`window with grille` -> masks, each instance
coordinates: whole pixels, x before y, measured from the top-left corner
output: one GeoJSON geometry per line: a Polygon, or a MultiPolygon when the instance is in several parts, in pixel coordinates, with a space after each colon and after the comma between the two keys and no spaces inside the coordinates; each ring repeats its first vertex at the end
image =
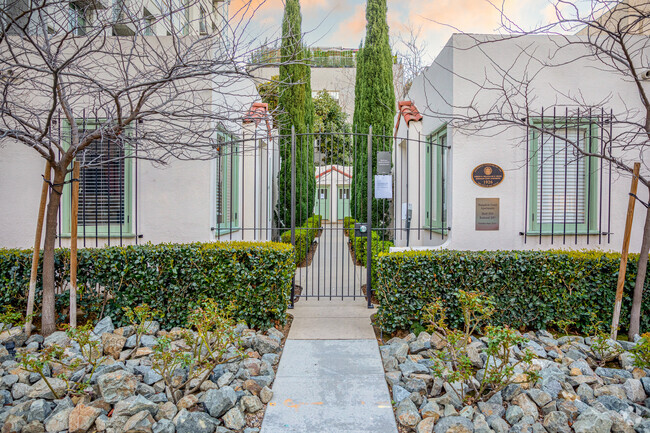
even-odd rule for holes
{"type": "Polygon", "coordinates": [[[234,137],[220,132],[217,141],[216,176],[216,227],[220,233],[225,233],[239,229],[239,186],[240,182],[239,175],[239,145],[233,141],[234,137]]]}
{"type": "Polygon", "coordinates": [[[530,157],[530,194],[532,199],[529,211],[529,226],[533,232],[545,234],[574,232],[587,234],[589,230],[596,228],[597,209],[595,196],[598,182],[597,174],[598,165],[594,158],[584,157],[579,149],[583,151],[592,151],[598,146],[597,129],[588,123],[582,124],[570,120],[555,124],[545,124],[542,131],[535,131],[531,134],[530,157]]]}
{"type": "MultiPolygon", "coordinates": [[[[94,141],[76,156],[81,166],[79,183],[78,220],[78,232],[80,237],[109,237],[128,236],[132,235],[133,218],[131,202],[132,192],[132,167],[133,161],[129,158],[130,152],[123,140],[113,137],[103,137],[94,141]]],[[[65,228],[64,232],[70,234],[71,192],[71,182],[64,192],[63,215],[65,228]]],[[[80,128],[80,134],[84,135],[93,131],[95,126],[91,124],[80,128]]],[[[69,128],[65,129],[69,138],[69,128]]],[[[68,181],[73,180],[69,174],[68,181]]]]}

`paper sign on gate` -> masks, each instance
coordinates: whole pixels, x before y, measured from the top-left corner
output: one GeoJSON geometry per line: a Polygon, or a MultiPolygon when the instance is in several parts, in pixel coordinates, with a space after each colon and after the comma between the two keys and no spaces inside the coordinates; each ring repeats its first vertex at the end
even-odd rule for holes
{"type": "Polygon", "coordinates": [[[375,175],[375,199],[392,199],[392,175],[375,175]]]}

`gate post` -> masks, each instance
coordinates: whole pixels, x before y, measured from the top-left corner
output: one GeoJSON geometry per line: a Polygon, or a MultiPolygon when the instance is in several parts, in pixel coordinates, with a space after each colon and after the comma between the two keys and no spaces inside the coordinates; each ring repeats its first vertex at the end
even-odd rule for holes
{"type": "Polygon", "coordinates": [[[372,174],[372,124],[369,128],[367,147],[367,252],[366,256],[367,278],[366,288],[367,302],[368,309],[374,308],[371,301],[372,295],[372,283],[371,279],[372,275],[371,263],[372,259],[372,207],[373,197],[372,174]]]}
{"type": "MultiPolygon", "coordinates": [[[[294,248],[294,258],[295,256],[295,216],[296,202],[296,190],[295,186],[296,180],[296,143],[295,126],[292,126],[291,133],[291,243],[294,248]]],[[[289,308],[294,309],[295,287],[295,272],[292,280],[291,293],[291,302],[289,308]]]]}

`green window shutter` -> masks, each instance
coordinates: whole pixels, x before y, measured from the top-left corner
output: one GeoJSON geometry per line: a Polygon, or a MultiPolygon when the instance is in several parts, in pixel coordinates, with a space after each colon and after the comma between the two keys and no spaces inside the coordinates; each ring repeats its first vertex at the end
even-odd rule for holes
{"type": "Polygon", "coordinates": [[[432,222],[431,215],[433,211],[432,206],[432,190],[433,192],[432,183],[432,178],[431,174],[433,153],[432,152],[432,147],[431,143],[432,137],[430,136],[427,140],[426,144],[425,171],[425,211],[424,209],[425,217],[425,227],[432,228],[432,222]]]}
{"type": "Polygon", "coordinates": [[[439,128],[432,134],[428,136],[426,144],[425,167],[425,227],[435,231],[445,231],[443,228],[446,223],[446,204],[444,198],[445,194],[444,190],[446,181],[445,176],[445,149],[447,145],[447,123],[439,128]]]}
{"type": "Polygon", "coordinates": [[[239,145],[233,142],[233,137],[223,133],[219,133],[218,141],[219,143],[219,151],[217,159],[216,190],[216,223],[219,234],[225,234],[239,229],[240,216],[239,203],[240,177],[240,168],[239,145]]]}

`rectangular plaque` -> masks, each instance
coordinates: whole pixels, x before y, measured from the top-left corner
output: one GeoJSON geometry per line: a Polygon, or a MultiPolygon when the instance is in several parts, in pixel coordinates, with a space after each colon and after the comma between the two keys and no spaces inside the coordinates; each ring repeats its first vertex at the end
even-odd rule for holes
{"type": "Polygon", "coordinates": [[[476,198],[476,215],[475,230],[480,231],[488,231],[499,230],[499,198],[476,198]]]}
{"type": "Polygon", "coordinates": [[[392,152],[380,151],[377,154],[377,175],[386,175],[391,174],[391,166],[392,152]]]}
{"type": "Polygon", "coordinates": [[[392,199],[392,175],[375,175],[375,199],[392,199]]]}

